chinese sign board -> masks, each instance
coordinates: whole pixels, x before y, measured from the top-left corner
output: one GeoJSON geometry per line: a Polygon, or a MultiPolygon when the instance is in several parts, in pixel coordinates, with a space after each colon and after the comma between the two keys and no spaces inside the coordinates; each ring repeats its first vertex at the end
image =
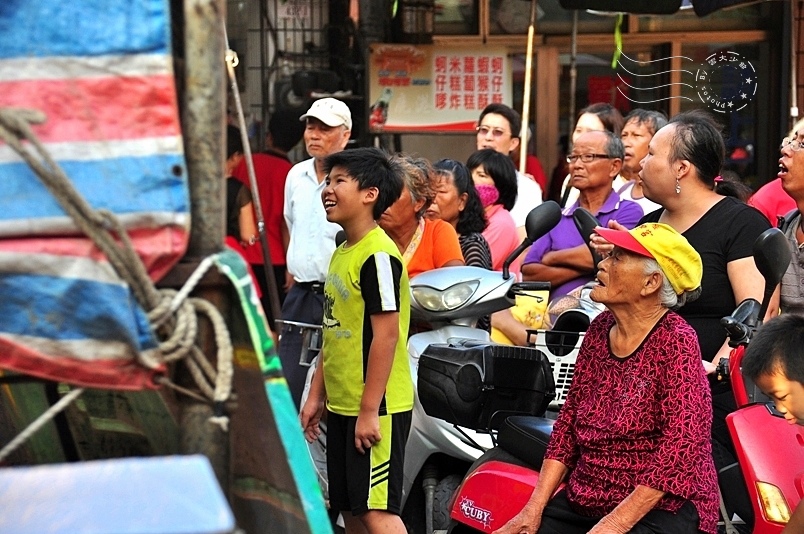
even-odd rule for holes
{"type": "Polygon", "coordinates": [[[456,47],[425,45],[378,44],[371,47],[371,58],[369,98],[371,106],[369,124],[373,132],[420,132],[425,131],[458,132],[473,131],[481,111],[489,104],[495,102],[511,104],[512,97],[510,60],[503,47],[456,47]]]}

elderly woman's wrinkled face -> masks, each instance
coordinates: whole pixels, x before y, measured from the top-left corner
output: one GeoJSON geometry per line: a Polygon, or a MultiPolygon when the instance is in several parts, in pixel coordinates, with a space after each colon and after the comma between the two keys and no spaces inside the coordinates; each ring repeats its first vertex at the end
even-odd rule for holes
{"type": "Polygon", "coordinates": [[[645,197],[659,204],[665,204],[661,201],[671,195],[675,195],[676,174],[670,159],[671,142],[675,131],[675,125],[670,124],[659,130],[650,141],[647,155],[640,161],[642,169],[639,173],[645,197]]]}
{"type": "Polygon", "coordinates": [[[387,231],[398,230],[417,223],[418,221],[416,214],[423,206],[424,200],[422,199],[414,203],[408,187],[403,187],[402,192],[398,200],[388,208],[381,216],[378,222],[381,227],[387,231]]]}
{"type": "Polygon", "coordinates": [[[598,264],[597,284],[590,293],[591,299],[607,306],[620,303],[632,303],[640,298],[640,294],[646,277],[645,272],[645,263],[642,257],[615,246],[610,255],[598,264]]]}

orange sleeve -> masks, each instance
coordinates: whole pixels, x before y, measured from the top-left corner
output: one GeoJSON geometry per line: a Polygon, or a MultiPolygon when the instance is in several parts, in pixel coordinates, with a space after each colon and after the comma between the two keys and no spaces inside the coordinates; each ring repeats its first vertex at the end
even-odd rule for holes
{"type": "Polygon", "coordinates": [[[421,242],[406,267],[410,278],[423,272],[444,266],[444,264],[452,260],[464,261],[456,231],[450,224],[440,220],[426,220],[421,242]]]}
{"type": "Polygon", "coordinates": [[[441,267],[448,262],[454,260],[464,261],[456,230],[448,223],[442,220],[429,221],[434,223],[432,233],[433,237],[432,242],[434,263],[436,268],[441,267]]]}

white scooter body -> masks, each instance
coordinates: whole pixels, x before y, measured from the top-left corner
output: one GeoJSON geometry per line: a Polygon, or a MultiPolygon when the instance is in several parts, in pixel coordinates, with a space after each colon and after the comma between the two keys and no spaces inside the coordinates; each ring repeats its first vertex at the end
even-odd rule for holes
{"type": "Polygon", "coordinates": [[[492,312],[508,308],[515,302],[508,292],[516,279],[512,276],[504,280],[502,273],[479,268],[462,266],[441,268],[420,274],[411,280],[411,321],[427,322],[433,326],[433,330],[417,333],[409,338],[407,347],[414,386],[414,404],[411,428],[406,448],[403,495],[406,501],[413,483],[428,458],[435,453],[440,453],[471,463],[492,446],[490,435],[462,427],[465,436],[450,423],[428,416],[424,411],[418,398],[417,375],[419,357],[430,344],[464,340],[490,341],[489,332],[473,327],[479,318],[492,312]],[[426,309],[416,297],[424,289],[433,295],[446,293],[459,285],[476,287],[470,297],[460,305],[450,310],[434,311],[426,309]]]}

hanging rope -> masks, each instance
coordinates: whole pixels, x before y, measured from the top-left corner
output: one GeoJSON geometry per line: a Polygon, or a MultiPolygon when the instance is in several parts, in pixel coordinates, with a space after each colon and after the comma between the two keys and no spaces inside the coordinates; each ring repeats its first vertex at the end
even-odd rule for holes
{"type": "Polygon", "coordinates": [[[158,289],[154,286],[125,229],[115,215],[108,210],[92,208],[75,188],[32,131],[31,125],[43,123],[47,117],[37,110],[0,108],[0,139],[10,146],[33,170],[81,232],[88,236],[104,254],[118,275],[129,285],[136,300],[146,312],[150,323],[159,340],[157,351],[138,354],[138,363],[153,370],[164,363],[184,360],[201,392],[215,404],[215,416],[210,420],[226,428],[229,419],[224,416],[223,405],[231,393],[233,351],[227,327],[219,311],[207,301],[188,296],[213,263],[212,258],[205,258],[180,290],[158,289]],[[196,345],[199,313],[206,316],[212,325],[217,349],[217,370],[213,368],[203,353],[196,345]]]}
{"type": "Polygon", "coordinates": [[[83,387],[72,390],[63,397],[35,420],[19,434],[0,450],[0,463],[2,462],[21,445],[33,435],[42,427],[70,404],[85,391],[83,387]]]}

